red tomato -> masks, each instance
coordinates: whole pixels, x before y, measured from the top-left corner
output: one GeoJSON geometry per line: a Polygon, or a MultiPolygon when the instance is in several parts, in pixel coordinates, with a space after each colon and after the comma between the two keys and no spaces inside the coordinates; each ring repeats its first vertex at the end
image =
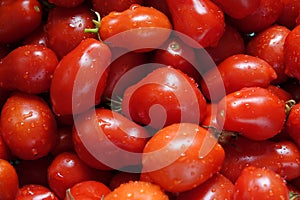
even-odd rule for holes
{"type": "Polygon", "coordinates": [[[296,0],[281,0],[281,1],[283,4],[283,8],[279,17],[277,20],[277,23],[290,29],[293,29],[296,25],[296,19],[300,13],[300,1],[296,0]]]}
{"type": "Polygon", "coordinates": [[[137,200],[143,200],[147,199],[156,200],[167,200],[169,199],[167,195],[162,191],[160,187],[154,184],[148,182],[136,181],[130,181],[121,185],[106,196],[105,195],[104,200],[120,200],[120,199],[124,200],[128,200],[132,199],[137,200]]]}
{"type": "Polygon", "coordinates": [[[141,6],[137,4],[133,4],[129,8],[122,12],[112,12],[107,15],[101,19],[101,25],[99,31],[101,39],[110,44],[110,46],[126,48],[126,49],[138,51],[149,51],[160,46],[160,45],[164,43],[169,36],[172,30],[171,24],[168,18],[165,14],[154,8],[141,6]]]}
{"type": "Polygon", "coordinates": [[[70,8],[78,6],[84,2],[84,0],[49,0],[49,3],[51,3],[57,6],[65,8],[70,8]]]}
{"type": "Polygon", "coordinates": [[[24,38],[33,31],[41,24],[42,18],[42,8],[38,0],[2,0],[0,6],[0,44],[13,43],[19,41],[24,38]]]}
{"type": "Polygon", "coordinates": [[[170,67],[162,67],[153,71],[135,85],[133,85],[125,90],[122,102],[122,111],[127,117],[138,123],[148,125],[156,129],[175,123],[184,122],[201,123],[205,117],[206,111],[206,101],[194,81],[194,80],[189,77],[181,71],[170,67]],[[192,109],[195,112],[191,112],[192,109]]]}
{"type": "Polygon", "coordinates": [[[61,7],[56,7],[50,10],[48,14],[48,18],[46,24],[46,29],[48,40],[49,47],[55,51],[57,55],[60,59],[72,50],[78,45],[79,45],[81,41],[87,38],[97,38],[96,34],[89,33],[85,33],[84,30],[88,28],[94,28],[93,20],[94,16],[90,9],[84,5],[75,7],[66,9],[61,7]]]}
{"type": "Polygon", "coordinates": [[[255,86],[260,87],[265,87],[269,86],[271,81],[275,80],[277,76],[272,66],[262,59],[252,56],[244,54],[237,54],[239,55],[234,55],[227,58],[218,65],[217,68],[214,68],[206,73],[203,78],[201,82],[201,86],[204,96],[209,99],[218,100],[222,98],[227,94],[234,92],[243,88],[244,87],[251,87],[255,86]],[[211,92],[213,96],[211,98],[211,92]]]}
{"type": "Polygon", "coordinates": [[[269,85],[266,89],[277,96],[280,99],[284,102],[286,103],[288,101],[293,99],[293,96],[288,92],[282,88],[278,86],[273,85],[269,85]]]}
{"type": "Polygon", "coordinates": [[[300,124],[300,103],[297,103],[297,104],[293,106],[288,116],[288,118],[286,124],[286,130],[289,135],[298,146],[300,147],[300,136],[299,132],[300,124]]]}
{"type": "Polygon", "coordinates": [[[102,93],[103,93],[107,78],[109,66],[111,58],[111,51],[107,45],[95,39],[87,38],[80,43],[77,47],[70,52],[63,58],[60,61],[54,72],[50,88],[50,94],[53,111],[58,115],[67,115],[76,114],[87,110],[100,102],[102,93]]]}
{"type": "Polygon", "coordinates": [[[48,154],[55,145],[57,128],[54,116],[47,103],[41,98],[35,95],[31,95],[22,93],[13,93],[8,99],[4,105],[1,112],[1,127],[3,139],[13,154],[22,159],[31,160],[40,158],[48,154]]]}
{"type": "Polygon", "coordinates": [[[254,199],[264,199],[285,200],[289,200],[289,191],[284,180],[280,176],[274,172],[268,169],[264,168],[258,168],[250,166],[244,169],[240,175],[235,183],[234,189],[233,200],[246,200],[250,197],[254,199]]]}
{"type": "Polygon", "coordinates": [[[98,199],[99,200],[104,198],[107,194],[111,192],[111,190],[104,184],[100,182],[96,181],[84,181],[76,184],[69,189],[67,190],[65,200],[85,200],[88,198],[98,199]]]}
{"type": "Polygon", "coordinates": [[[186,200],[190,199],[191,200],[218,199],[231,199],[233,192],[234,186],[232,182],[220,173],[216,173],[215,175],[197,187],[188,191],[179,193],[179,194],[176,199],[177,200],[186,200]]]}
{"type": "Polygon", "coordinates": [[[143,160],[143,172],[147,172],[147,174],[153,181],[164,189],[171,192],[181,192],[193,189],[207,180],[220,170],[225,154],[223,148],[218,144],[216,139],[205,129],[196,124],[184,123],[178,123],[166,127],[160,130],[149,140],[144,149],[143,160]]]}
{"type": "Polygon", "coordinates": [[[75,120],[75,125],[73,131],[73,141],[75,150],[80,158],[90,166],[99,169],[110,169],[109,167],[120,169],[119,168],[140,164],[141,160],[141,155],[136,153],[141,153],[143,150],[149,136],[149,134],[146,129],[131,121],[122,115],[114,111],[102,108],[97,108],[95,112],[91,112],[78,116],[75,120]],[[101,156],[95,157],[95,155],[99,155],[101,151],[101,156]],[[104,138],[106,135],[107,139],[104,138]]]}
{"type": "Polygon", "coordinates": [[[55,53],[50,49],[42,45],[25,45],[19,47],[12,51],[5,57],[1,60],[0,65],[0,87],[6,89],[12,90],[16,89],[28,93],[37,94],[47,92],[49,91],[52,78],[55,69],[58,63],[58,59],[55,53]]]}
{"type": "Polygon", "coordinates": [[[193,42],[198,42],[202,47],[215,46],[221,38],[224,31],[225,24],[224,19],[224,15],[221,9],[209,0],[166,0],[172,17],[172,21],[174,26],[174,30],[183,33],[195,41],[184,41],[188,44],[194,46],[193,42]]]}
{"type": "Polygon", "coordinates": [[[56,156],[48,168],[48,181],[50,189],[61,199],[64,199],[66,194],[66,190],[71,187],[80,182],[90,180],[95,180],[95,175],[96,175],[95,171],[90,168],[80,160],[76,154],[72,153],[65,152],[56,156]]]}
{"type": "Polygon", "coordinates": [[[51,190],[46,187],[41,185],[33,184],[27,184],[29,185],[25,185],[19,189],[16,197],[15,200],[32,200],[36,199],[43,200],[60,200],[56,196],[51,190]]]}
{"type": "Polygon", "coordinates": [[[284,46],[285,40],[290,31],[290,30],[283,26],[274,25],[266,29],[255,36],[248,44],[246,50],[248,54],[259,57],[267,62],[272,66],[275,71],[277,75],[276,79],[271,82],[274,84],[279,84],[284,82],[287,78],[285,73],[284,54],[284,46]]]}
{"type": "Polygon", "coordinates": [[[231,180],[234,183],[244,167],[251,165],[257,167],[265,167],[272,170],[277,173],[281,175],[284,179],[288,180],[292,180],[300,175],[300,154],[299,150],[295,144],[289,141],[283,141],[275,142],[267,140],[263,141],[253,141],[242,137],[238,137],[238,138],[231,141],[227,144],[223,145],[223,147],[226,153],[222,168],[221,173],[231,180]]]}
{"type": "Polygon", "coordinates": [[[1,159],[0,160],[0,198],[4,200],[15,200],[18,190],[19,187],[18,176],[14,168],[8,161],[1,159]]]}

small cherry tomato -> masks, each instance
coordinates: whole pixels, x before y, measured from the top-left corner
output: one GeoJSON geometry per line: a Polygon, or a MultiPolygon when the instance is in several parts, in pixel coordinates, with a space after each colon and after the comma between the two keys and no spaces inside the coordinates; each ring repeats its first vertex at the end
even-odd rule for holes
{"type": "Polygon", "coordinates": [[[56,196],[51,190],[44,186],[35,184],[27,184],[29,185],[25,185],[19,189],[16,197],[15,200],[32,200],[36,199],[43,200],[60,200],[56,196]]]}
{"type": "Polygon", "coordinates": [[[8,161],[1,159],[0,160],[0,198],[4,200],[15,200],[15,198],[17,194],[19,186],[18,176],[15,169],[14,168],[8,161]]]}

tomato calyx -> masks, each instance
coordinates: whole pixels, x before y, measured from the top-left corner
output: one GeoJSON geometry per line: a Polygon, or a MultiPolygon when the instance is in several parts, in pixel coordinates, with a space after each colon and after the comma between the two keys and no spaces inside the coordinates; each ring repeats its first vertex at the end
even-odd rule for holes
{"type": "Polygon", "coordinates": [[[292,191],[290,192],[289,193],[289,200],[296,200],[300,198],[300,194],[296,193],[292,191]]]}
{"type": "Polygon", "coordinates": [[[113,99],[114,98],[104,97],[107,101],[106,105],[112,110],[119,113],[122,111],[122,99],[123,101],[122,97],[118,96],[117,96],[113,99]]]}
{"type": "Polygon", "coordinates": [[[296,103],[296,101],[292,99],[285,102],[285,111],[287,118],[292,108],[296,103]]]}
{"type": "Polygon", "coordinates": [[[231,140],[237,138],[239,135],[239,133],[237,132],[223,130],[219,130],[219,129],[213,126],[210,126],[202,125],[203,128],[208,129],[208,130],[218,141],[218,142],[222,144],[226,144],[230,143],[231,140]]]}
{"type": "Polygon", "coordinates": [[[101,17],[99,13],[99,12],[92,10],[92,12],[94,12],[97,18],[98,19],[93,19],[92,21],[95,26],[95,28],[88,28],[84,29],[84,32],[87,33],[93,33],[98,35],[98,39],[101,41],[100,35],[99,33],[99,29],[101,25],[101,17]]]}
{"type": "Polygon", "coordinates": [[[71,190],[69,187],[66,191],[66,199],[69,200],[75,200],[75,199],[72,194],[71,191],[71,190]]]}

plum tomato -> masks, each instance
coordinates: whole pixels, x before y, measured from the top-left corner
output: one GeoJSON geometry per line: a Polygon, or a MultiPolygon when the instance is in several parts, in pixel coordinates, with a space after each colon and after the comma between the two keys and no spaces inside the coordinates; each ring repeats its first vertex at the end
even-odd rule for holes
{"type": "Polygon", "coordinates": [[[286,130],[289,135],[298,146],[300,147],[300,136],[299,132],[300,124],[300,103],[297,103],[297,104],[293,106],[289,113],[286,124],[286,130]]]}
{"type": "Polygon", "coordinates": [[[1,113],[1,124],[2,136],[12,153],[19,158],[27,160],[32,160],[40,158],[48,154],[55,145],[57,134],[56,136],[57,127],[55,118],[48,104],[41,97],[34,95],[17,92],[11,95],[3,106],[1,113]]]}
{"type": "Polygon", "coordinates": [[[198,124],[202,122],[206,113],[206,100],[197,86],[194,81],[180,70],[168,66],[158,68],[149,73],[147,76],[137,83],[131,86],[125,90],[122,102],[122,112],[129,118],[138,123],[150,126],[156,129],[175,123],[184,122],[189,122],[198,124]]]}
{"type": "Polygon", "coordinates": [[[0,159],[0,198],[4,200],[15,200],[15,198],[17,194],[19,186],[18,176],[16,171],[12,165],[7,161],[2,159],[0,159]]]}
{"type": "Polygon", "coordinates": [[[26,93],[37,94],[48,92],[50,90],[50,86],[53,74],[59,61],[55,53],[50,49],[42,45],[23,45],[13,50],[5,57],[1,60],[0,65],[0,87],[4,89],[11,90],[18,90],[26,93]]]}
{"type": "Polygon", "coordinates": [[[15,200],[31,200],[35,199],[50,200],[59,200],[57,196],[48,188],[44,186],[36,184],[27,184],[29,185],[25,185],[19,189],[16,197],[15,200]]]}
{"type": "Polygon", "coordinates": [[[263,199],[284,200],[289,200],[289,191],[285,181],[277,174],[271,170],[264,168],[259,168],[250,166],[245,168],[244,168],[234,185],[233,200],[246,200],[250,197],[254,199],[263,199]]]}
{"type": "Polygon", "coordinates": [[[223,11],[214,3],[209,0],[167,0],[167,4],[170,12],[174,28],[174,30],[184,34],[190,37],[194,41],[186,40],[183,41],[194,47],[198,45],[193,44],[195,41],[203,47],[213,46],[217,45],[225,30],[225,23],[223,11]]]}
{"type": "Polygon", "coordinates": [[[101,20],[101,25],[99,29],[100,38],[112,46],[125,48],[131,51],[149,51],[154,49],[158,47],[166,41],[170,34],[172,30],[172,26],[170,21],[166,15],[158,10],[152,7],[140,6],[142,5],[134,4],[129,8],[122,12],[111,12],[105,16],[101,20]]]}
{"type": "Polygon", "coordinates": [[[253,140],[263,140],[271,138],[280,132],[283,128],[285,121],[286,117],[285,108],[285,103],[281,101],[278,97],[264,88],[258,87],[246,87],[242,89],[227,95],[218,103],[217,118],[218,123],[223,124],[223,129],[229,131],[237,132],[243,136],[253,140]]]}
{"type": "Polygon", "coordinates": [[[186,123],[177,123],[160,129],[147,143],[144,149],[143,156],[143,167],[142,171],[147,173],[150,179],[167,191],[174,192],[183,192],[194,188],[203,183],[220,170],[225,156],[225,153],[222,147],[214,136],[207,130],[196,124],[186,123]]]}

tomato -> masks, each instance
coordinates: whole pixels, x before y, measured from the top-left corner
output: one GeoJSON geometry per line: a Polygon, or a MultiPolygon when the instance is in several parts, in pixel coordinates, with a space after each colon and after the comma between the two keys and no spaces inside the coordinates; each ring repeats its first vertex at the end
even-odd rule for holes
{"type": "Polygon", "coordinates": [[[229,94],[220,101],[218,105],[217,118],[218,123],[223,124],[223,128],[224,130],[237,132],[243,136],[253,140],[263,140],[271,138],[280,132],[283,128],[285,121],[286,117],[285,112],[285,103],[281,101],[278,97],[264,88],[256,87],[248,87],[229,94]]]}
{"type": "Polygon", "coordinates": [[[49,165],[48,170],[48,181],[50,189],[61,199],[64,199],[66,194],[66,190],[76,184],[83,181],[91,180],[95,180],[95,175],[96,175],[95,171],[90,168],[84,163],[80,160],[76,154],[67,152],[63,152],[55,157],[51,164],[49,165]]]}
{"type": "Polygon", "coordinates": [[[284,82],[287,78],[285,73],[284,54],[284,46],[285,40],[290,31],[290,30],[283,26],[274,25],[266,29],[257,35],[248,43],[246,51],[248,54],[259,57],[259,58],[263,59],[271,65],[276,72],[277,78],[271,82],[274,84],[279,84],[284,82]]]}
{"type": "Polygon", "coordinates": [[[129,182],[122,184],[121,185],[106,196],[105,195],[104,200],[110,200],[117,199],[128,200],[132,199],[137,200],[143,200],[147,199],[156,200],[167,200],[169,199],[167,195],[162,191],[160,187],[152,183],[140,181],[129,181],[129,182]]]}
{"type": "Polygon", "coordinates": [[[300,54],[298,54],[300,46],[299,47],[300,41],[300,26],[296,26],[287,36],[285,41],[284,48],[284,61],[286,68],[285,67],[285,72],[288,76],[297,78],[299,81],[300,77],[300,63],[299,65],[300,54]]]}
{"type": "Polygon", "coordinates": [[[283,4],[283,8],[279,17],[277,20],[277,23],[286,27],[289,29],[293,29],[296,25],[296,19],[298,16],[300,12],[300,2],[297,0],[281,0],[281,1],[283,4]]]}
{"type": "Polygon", "coordinates": [[[189,122],[200,123],[204,119],[206,112],[206,102],[201,92],[193,80],[182,72],[171,67],[162,67],[153,71],[140,81],[125,90],[122,102],[122,110],[124,114],[135,122],[151,126],[156,129],[175,123],[184,122],[189,122]],[[193,113],[189,112],[193,109],[193,113]]]}
{"type": "Polygon", "coordinates": [[[84,181],[76,184],[69,189],[67,190],[65,200],[85,200],[86,198],[103,199],[107,194],[111,192],[111,190],[104,184],[100,182],[96,181],[84,181]]]}
{"type": "Polygon", "coordinates": [[[2,136],[5,142],[13,154],[21,159],[32,160],[40,158],[48,154],[55,145],[56,137],[56,130],[57,130],[55,118],[47,103],[41,98],[35,95],[20,93],[13,93],[8,99],[4,105],[1,112],[1,124],[2,136]]]}
{"type": "Polygon", "coordinates": [[[189,0],[167,0],[167,4],[169,8],[171,14],[173,25],[175,30],[188,36],[195,41],[185,41],[186,43],[195,47],[195,43],[194,45],[193,42],[197,42],[203,47],[213,46],[217,45],[217,44],[225,30],[224,14],[220,8],[212,2],[208,0],[195,0],[197,1],[189,0]]]}
{"type": "Polygon", "coordinates": [[[147,143],[144,149],[143,160],[143,172],[146,172],[149,177],[157,184],[167,191],[174,192],[181,192],[193,189],[207,180],[220,170],[225,154],[224,150],[211,133],[205,129],[196,124],[186,123],[176,123],[159,130],[147,143]]]}
{"type": "Polygon", "coordinates": [[[222,168],[221,173],[231,180],[234,183],[244,167],[251,165],[257,167],[265,167],[272,170],[277,173],[281,175],[285,180],[291,180],[299,176],[300,172],[300,154],[299,150],[296,145],[292,142],[288,141],[283,141],[275,142],[267,140],[261,141],[253,141],[242,137],[238,137],[227,144],[223,145],[223,147],[226,153],[222,168]]]}
{"type": "Polygon", "coordinates": [[[298,146],[300,147],[300,135],[298,129],[299,131],[300,123],[300,103],[297,103],[297,104],[293,106],[288,116],[288,118],[286,124],[286,130],[289,135],[298,146]]]}
{"type": "Polygon", "coordinates": [[[212,199],[231,199],[233,192],[234,186],[232,182],[220,173],[216,173],[215,175],[197,187],[191,190],[184,192],[179,193],[179,194],[176,199],[177,200],[184,200],[191,199],[195,200],[212,199]]]}
{"type": "Polygon", "coordinates": [[[84,0],[49,0],[49,3],[51,3],[57,6],[65,8],[70,8],[78,6],[84,2],[84,0]]]}
{"type": "Polygon", "coordinates": [[[275,199],[282,200],[284,199],[289,200],[289,191],[286,185],[284,180],[277,174],[269,169],[263,168],[257,168],[252,166],[248,166],[243,170],[235,183],[234,189],[233,200],[245,200],[250,198],[257,199],[272,199],[277,200],[275,199]]]}
{"type": "Polygon", "coordinates": [[[240,19],[229,18],[229,19],[228,23],[233,25],[234,26],[239,30],[244,33],[259,32],[263,30],[273,24],[277,20],[281,13],[283,6],[282,2],[280,1],[266,0],[261,0],[259,6],[250,14],[240,19]]]}
{"type": "Polygon", "coordinates": [[[245,54],[237,54],[227,58],[218,65],[217,68],[214,68],[204,74],[203,80],[201,82],[201,86],[204,96],[209,99],[212,99],[211,92],[213,92],[214,101],[218,100],[224,97],[224,95],[234,92],[243,88],[244,87],[255,87],[253,86],[262,87],[266,87],[270,85],[271,81],[275,80],[277,76],[276,73],[270,64],[269,64],[264,60],[257,57],[252,56],[245,54]],[[222,91],[225,89],[225,92],[222,91]]]}
{"type": "Polygon", "coordinates": [[[260,4],[261,0],[219,0],[211,0],[214,2],[228,15],[234,18],[238,19],[243,18],[249,15],[257,9],[260,4]]]}
{"type": "Polygon", "coordinates": [[[14,200],[19,188],[18,176],[14,168],[8,161],[1,159],[0,160],[0,198],[4,200],[14,200]]]}
{"type": "Polygon", "coordinates": [[[142,51],[149,51],[160,46],[160,45],[164,43],[169,36],[172,30],[172,26],[168,18],[165,14],[154,8],[142,6],[137,4],[133,4],[129,8],[122,12],[112,12],[105,16],[101,20],[101,25],[99,29],[99,32],[101,39],[107,42],[112,46],[125,48],[129,50],[142,51]]]}
{"type": "Polygon", "coordinates": [[[273,85],[269,85],[266,89],[277,96],[280,99],[284,102],[286,102],[293,99],[293,98],[292,94],[291,94],[282,88],[283,87],[273,85]]]}
{"type": "Polygon", "coordinates": [[[102,93],[103,93],[107,78],[109,68],[108,68],[111,58],[111,51],[107,45],[95,39],[87,38],[81,42],[78,46],[61,59],[54,72],[50,88],[50,94],[53,111],[58,115],[70,115],[79,113],[87,110],[100,102],[102,93]]]}
{"type": "Polygon", "coordinates": [[[126,183],[130,181],[136,181],[140,180],[140,174],[138,173],[132,173],[121,171],[119,172],[117,172],[110,180],[109,184],[109,188],[113,190],[120,186],[121,184],[126,183]]]}
{"type": "Polygon", "coordinates": [[[92,111],[81,115],[76,118],[76,122],[73,131],[73,141],[75,150],[80,158],[90,166],[95,168],[104,170],[112,168],[119,169],[123,167],[140,164],[141,160],[141,155],[136,153],[141,153],[143,150],[149,136],[150,136],[146,129],[131,121],[122,115],[114,111],[102,108],[97,108],[94,113],[92,111]],[[102,137],[107,137],[107,139],[102,137]]]}
{"type": "Polygon", "coordinates": [[[55,7],[49,11],[47,20],[46,25],[46,29],[48,40],[49,47],[54,51],[55,51],[57,55],[60,59],[76,47],[83,40],[87,38],[97,38],[97,35],[90,33],[85,33],[84,30],[88,28],[93,28],[94,26],[92,21],[94,17],[93,13],[91,11],[86,5],[81,5],[76,7],[66,9],[61,7],[55,7]]]}
{"type": "Polygon", "coordinates": [[[60,200],[56,196],[51,190],[46,187],[41,185],[33,184],[27,184],[29,185],[25,185],[19,189],[16,197],[15,200],[30,200],[34,199],[47,200],[60,200]]]}
{"type": "Polygon", "coordinates": [[[25,45],[17,48],[12,51],[5,57],[1,60],[0,65],[0,87],[8,90],[12,90],[16,89],[28,93],[37,94],[47,92],[49,91],[52,78],[55,69],[58,63],[58,59],[55,53],[50,49],[44,46],[40,45],[25,45]]]}
{"type": "Polygon", "coordinates": [[[38,0],[2,0],[0,7],[0,44],[4,44],[18,42],[24,38],[33,31],[41,24],[42,20],[42,8],[38,0]]]}

